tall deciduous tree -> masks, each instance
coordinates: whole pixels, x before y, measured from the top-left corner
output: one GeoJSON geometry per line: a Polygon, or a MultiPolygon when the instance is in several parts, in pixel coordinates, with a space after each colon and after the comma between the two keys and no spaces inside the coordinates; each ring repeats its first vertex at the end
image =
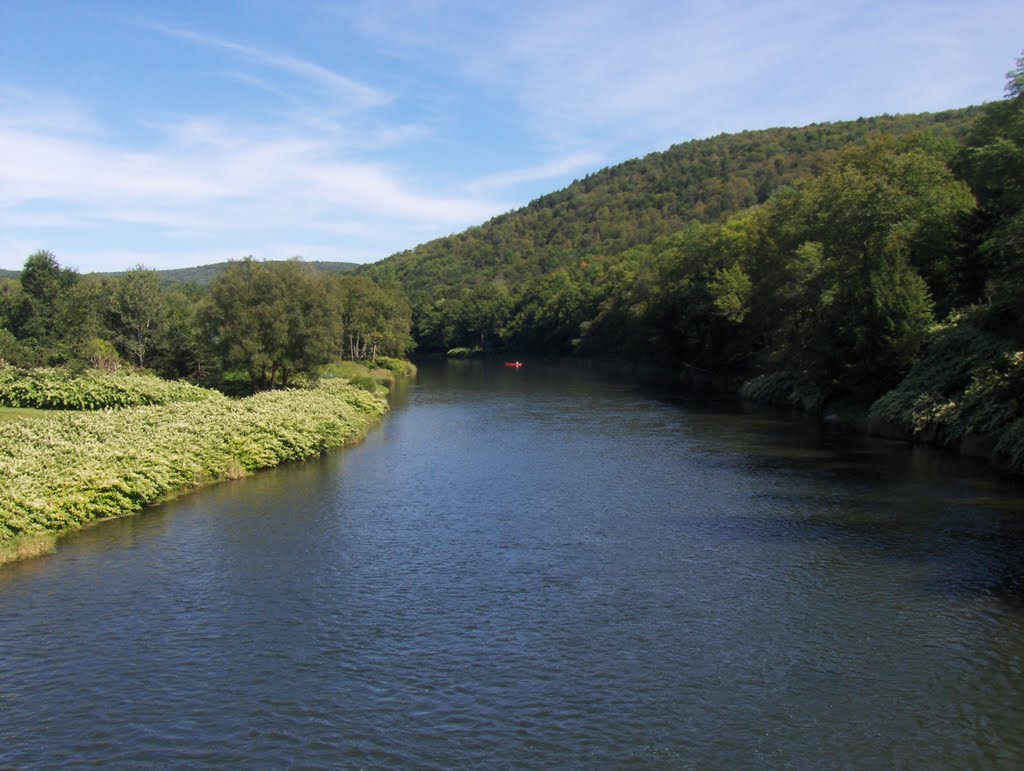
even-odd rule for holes
{"type": "Polygon", "coordinates": [[[245,368],[256,388],[286,387],[293,374],[309,371],[334,359],[341,351],[341,323],[333,309],[325,278],[297,260],[280,263],[264,263],[249,258],[233,263],[211,285],[207,320],[227,366],[245,368]]]}
{"type": "Polygon", "coordinates": [[[806,293],[789,308],[787,316],[800,315],[800,323],[783,324],[798,335],[787,339],[783,353],[787,366],[832,392],[857,391],[869,395],[893,384],[908,367],[932,318],[932,300],[920,270],[942,257],[942,245],[952,243],[964,215],[975,205],[971,193],[941,161],[919,150],[904,151],[892,142],[881,140],[847,150],[819,176],[798,183],[790,194],[779,197],[775,204],[780,242],[790,244],[780,252],[786,272],[799,273],[798,265],[815,266],[803,286],[806,293]]]}
{"type": "Polygon", "coordinates": [[[111,294],[110,320],[115,342],[124,357],[140,368],[146,367],[163,334],[167,316],[165,297],[158,274],[139,265],[115,279],[111,294]]]}
{"type": "Polygon", "coordinates": [[[63,310],[62,305],[72,287],[78,279],[78,274],[72,270],[61,268],[55,256],[49,251],[38,251],[28,257],[21,274],[21,283],[25,301],[20,313],[16,335],[21,338],[30,340],[40,347],[51,347],[57,344],[61,336],[60,319],[63,310]]]}
{"type": "Polygon", "coordinates": [[[344,355],[353,360],[374,360],[380,355],[392,355],[403,356],[412,347],[411,326],[411,310],[402,292],[397,286],[382,287],[365,277],[344,275],[333,278],[332,297],[332,312],[344,331],[345,340],[344,355]]]}

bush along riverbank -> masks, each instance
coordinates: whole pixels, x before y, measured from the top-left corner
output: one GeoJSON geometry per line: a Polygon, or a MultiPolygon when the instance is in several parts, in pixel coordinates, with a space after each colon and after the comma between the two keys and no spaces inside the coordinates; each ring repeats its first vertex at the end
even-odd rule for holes
{"type": "Polygon", "coordinates": [[[1005,321],[982,307],[956,313],[930,329],[917,360],[898,384],[875,401],[836,401],[805,377],[783,371],[760,375],[742,383],[739,396],[746,402],[794,408],[806,413],[846,423],[871,435],[911,442],[987,459],[999,470],[1024,476],[1024,355],[1016,336],[1007,336],[1005,321]]]}
{"type": "Polygon", "coordinates": [[[64,368],[22,368],[0,364],[0,406],[54,410],[96,410],[187,401],[191,402],[225,398],[221,393],[193,385],[184,381],[169,381],[152,374],[124,369],[113,372],[91,369],[73,373],[64,368]]]}
{"type": "Polygon", "coordinates": [[[963,455],[988,458],[998,469],[1024,475],[1024,353],[1014,339],[1008,339],[985,313],[957,315],[933,329],[919,359],[902,382],[875,402],[870,409],[868,427],[872,434],[922,443],[957,451],[963,455]]]}
{"type": "Polygon", "coordinates": [[[341,379],[323,381],[311,388],[264,392],[238,401],[224,397],[96,412],[62,412],[46,417],[0,423],[0,540],[0,563],[51,551],[57,536],[98,520],[135,513],[149,505],[214,482],[242,477],[256,470],[306,458],[358,441],[387,411],[386,399],[341,379]]]}

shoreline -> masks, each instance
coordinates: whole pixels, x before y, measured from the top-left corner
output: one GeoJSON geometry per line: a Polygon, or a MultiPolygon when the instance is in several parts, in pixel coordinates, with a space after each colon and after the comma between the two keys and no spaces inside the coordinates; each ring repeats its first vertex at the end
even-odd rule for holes
{"type": "Polygon", "coordinates": [[[265,392],[244,399],[123,408],[118,410],[68,413],[0,424],[0,473],[9,483],[0,493],[0,565],[53,553],[60,537],[105,520],[132,515],[219,482],[237,479],[286,463],[300,461],[360,442],[388,411],[385,396],[340,380],[324,381],[312,388],[265,392]]]}
{"type": "MultiPolygon", "coordinates": [[[[910,446],[924,447],[959,457],[983,460],[995,472],[1024,479],[1024,461],[1009,453],[1000,451],[1004,439],[1012,440],[1011,432],[1021,433],[1019,421],[1001,425],[1002,431],[980,431],[973,425],[962,427],[942,419],[949,413],[938,410],[929,415],[930,421],[915,421],[913,415],[900,415],[900,420],[887,420],[875,411],[880,401],[898,390],[893,389],[881,398],[873,402],[846,400],[816,403],[810,407],[796,398],[778,398],[781,392],[774,393],[777,398],[757,398],[746,385],[756,379],[749,377],[740,383],[739,375],[660,367],[653,364],[590,359],[599,366],[619,371],[640,380],[679,388],[686,392],[732,398],[738,403],[760,408],[786,410],[824,424],[842,426],[865,436],[902,442],[910,446]]],[[[934,397],[924,388],[909,387],[909,404],[917,404],[934,397]]],[[[963,399],[963,394],[954,394],[949,400],[963,399]]]]}

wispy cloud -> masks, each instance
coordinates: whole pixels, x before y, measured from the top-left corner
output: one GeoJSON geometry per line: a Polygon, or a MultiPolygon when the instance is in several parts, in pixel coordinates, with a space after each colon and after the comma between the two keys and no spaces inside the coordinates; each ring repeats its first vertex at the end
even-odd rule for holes
{"type": "MultiPolygon", "coordinates": [[[[48,249],[66,240],[76,244],[75,254],[90,253],[84,233],[106,233],[107,247],[88,259],[110,261],[103,256],[130,252],[118,244],[137,244],[141,249],[128,265],[155,253],[154,243],[168,242],[166,254],[187,254],[180,247],[189,241],[210,244],[205,259],[221,259],[229,248],[268,257],[292,256],[272,253],[273,244],[321,244],[318,250],[305,256],[326,259],[376,259],[411,245],[405,233],[419,229],[434,237],[471,225],[509,208],[507,203],[475,194],[420,188],[394,167],[346,157],[332,138],[294,126],[248,126],[197,115],[157,125],[158,132],[145,149],[128,150],[94,131],[54,133],[44,127],[57,124],[56,115],[45,115],[45,104],[61,104],[61,99],[40,99],[31,106],[44,110],[34,117],[34,127],[22,128],[28,118],[6,113],[0,131],[0,230],[11,234],[10,249],[30,240],[19,234],[35,231],[50,232],[48,249]]],[[[0,259],[14,268],[29,252],[7,252],[0,259]]]]}
{"type": "Polygon", "coordinates": [[[488,94],[496,94],[520,106],[519,119],[538,137],[565,149],[610,148],[619,153],[628,148],[658,149],[673,142],[728,131],[849,118],[878,113],[945,109],[979,101],[979,94],[999,97],[1001,74],[1020,48],[1018,29],[1024,22],[1024,6],[1004,0],[978,0],[968,5],[950,0],[908,0],[898,3],[856,0],[825,4],[812,0],[723,0],[716,2],[641,0],[569,0],[555,4],[534,0],[496,7],[459,0],[411,0],[385,3],[353,0],[339,13],[377,43],[412,61],[444,60],[488,94]]]}
{"type": "Polygon", "coordinates": [[[577,153],[545,163],[525,168],[485,175],[469,183],[468,189],[477,193],[504,188],[529,182],[543,181],[562,177],[581,170],[594,171],[603,160],[600,154],[593,152],[577,153]]]}
{"type": "Polygon", "coordinates": [[[602,165],[719,132],[951,107],[1001,97],[1002,76],[1019,52],[1024,5],[1006,0],[843,0],[825,5],[817,0],[678,0],[522,0],[516,4],[453,0],[317,0],[299,20],[287,4],[265,2],[240,33],[229,13],[197,13],[174,24],[104,19],[102,11],[81,18],[121,46],[74,48],[92,29],[70,38],[42,67],[12,56],[0,92],[0,262],[14,268],[34,248],[66,249],[97,263],[118,259],[167,266],[173,259],[206,261],[245,254],[278,258],[300,248],[307,258],[373,259],[488,219],[602,165]],[[86,56],[91,56],[89,77],[75,77],[86,56]]]}
{"type": "Polygon", "coordinates": [[[289,73],[307,80],[336,95],[343,98],[357,108],[368,108],[380,106],[389,102],[391,97],[382,90],[348,77],[318,64],[287,54],[270,51],[223,38],[183,28],[153,23],[144,26],[169,36],[204,46],[229,52],[257,64],[289,73]]]}
{"type": "Polygon", "coordinates": [[[0,82],[0,127],[23,130],[70,134],[97,134],[100,130],[99,125],[89,113],[87,109],[76,100],[64,94],[48,93],[44,94],[0,82]]]}

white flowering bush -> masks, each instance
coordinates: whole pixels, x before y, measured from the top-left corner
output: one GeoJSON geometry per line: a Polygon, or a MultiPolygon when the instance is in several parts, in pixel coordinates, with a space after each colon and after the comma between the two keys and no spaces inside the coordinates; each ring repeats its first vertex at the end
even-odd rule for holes
{"type": "Polygon", "coordinates": [[[224,398],[222,394],[181,381],[168,381],[154,375],[137,372],[90,370],[77,374],[58,368],[40,368],[26,369],[0,365],[0,406],[71,410],[93,410],[143,405],[166,404],[185,401],[190,402],[224,398]]]}
{"type": "Polygon", "coordinates": [[[313,389],[266,392],[238,401],[223,398],[93,412],[63,412],[46,418],[0,423],[0,547],[12,547],[22,538],[73,530],[93,520],[132,513],[182,491],[288,461],[300,460],[357,440],[386,412],[386,400],[342,381],[325,381],[313,389]]]}

